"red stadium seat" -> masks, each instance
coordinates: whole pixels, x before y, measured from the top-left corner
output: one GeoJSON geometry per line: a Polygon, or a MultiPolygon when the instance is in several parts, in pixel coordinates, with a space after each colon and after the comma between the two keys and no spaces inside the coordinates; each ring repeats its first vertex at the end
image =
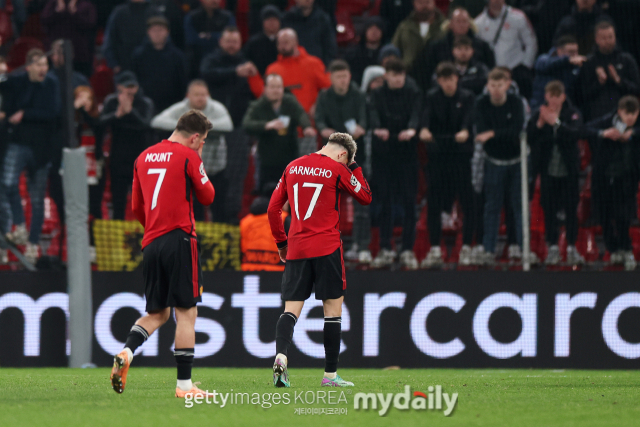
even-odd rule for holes
{"type": "Polygon", "coordinates": [[[24,65],[26,60],[26,56],[29,50],[36,48],[40,49],[44,49],[43,43],[38,39],[30,37],[19,37],[10,50],[8,55],[7,64],[11,71],[24,65]]]}

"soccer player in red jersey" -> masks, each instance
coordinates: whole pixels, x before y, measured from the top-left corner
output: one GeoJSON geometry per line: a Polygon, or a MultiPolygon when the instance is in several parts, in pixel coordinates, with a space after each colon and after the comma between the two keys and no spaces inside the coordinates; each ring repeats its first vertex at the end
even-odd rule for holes
{"type": "Polygon", "coordinates": [[[123,393],[129,367],[136,349],[145,342],[151,334],[169,319],[171,307],[175,308],[176,327],[174,356],[177,364],[177,378],[176,397],[185,397],[186,393],[203,397],[208,394],[193,385],[191,377],[194,356],[195,336],[194,328],[197,315],[196,303],[201,302],[202,288],[202,278],[192,205],[194,195],[205,207],[214,201],[215,191],[205,172],[201,156],[203,144],[212,125],[200,111],[192,110],[181,116],[171,137],[145,150],[135,161],[132,197],[132,203],[135,216],[145,229],[143,241],[143,274],[145,285],[146,315],[138,319],[128,334],[124,349],[115,357],[111,377],[112,388],[119,393],[123,393]]]}
{"type": "Polygon", "coordinates": [[[340,349],[342,304],[346,290],[346,281],[339,225],[339,201],[341,191],[345,191],[363,205],[371,204],[372,194],[360,167],[354,162],[357,145],[349,134],[335,133],[330,136],[327,144],[318,152],[298,158],[287,166],[270,201],[268,215],[271,227],[282,261],[286,263],[282,284],[282,299],[285,303],[285,308],[276,325],[276,357],[273,367],[273,379],[275,387],[289,387],[287,351],[290,345],[295,325],[305,302],[314,288],[316,299],[323,301],[324,323],[325,371],[321,386],[353,386],[352,382],[345,381],[336,373],[340,349]],[[281,219],[282,207],[288,200],[291,206],[292,219],[288,239],[281,219]]]}

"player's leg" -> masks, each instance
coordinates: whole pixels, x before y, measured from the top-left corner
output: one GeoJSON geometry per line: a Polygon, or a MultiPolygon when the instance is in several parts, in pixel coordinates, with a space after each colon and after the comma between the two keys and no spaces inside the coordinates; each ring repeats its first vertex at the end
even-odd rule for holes
{"type": "Polygon", "coordinates": [[[137,320],[127,336],[123,350],[115,356],[110,379],[111,379],[112,387],[117,393],[122,393],[125,387],[129,368],[133,358],[133,353],[147,340],[150,335],[168,320],[170,313],[170,308],[165,308],[150,312],[146,315],[137,320]]]}
{"type": "Polygon", "coordinates": [[[176,326],[174,355],[177,367],[177,376],[176,397],[184,397],[189,393],[195,396],[204,396],[208,394],[197,387],[192,381],[192,370],[194,357],[195,337],[195,323],[197,316],[197,306],[187,308],[175,307],[176,326]]]}
{"type": "Polygon", "coordinates": [[[342,304],[346,290],[346,279],[341,245],[333,254],[314,259],[315,283],[315,298],[323,301],[324,317],[324,326],[323,333],[325,352],[325,370],[321,386],[336,386],[340,387],[353,386],[353,383],[344,380],[337,374],[337,370],[341,341],[342,304]]]}
{"type": "Polygon", "coordinates": [[[273,379],[275,387],[290,387],[287,368],[288,364],[288,350],[291,344],[295,325],[299,317],[305,301],[310,296],[314,281],[312,260],[306,259],[299,260],[289,260],[285,265],[281,289],[282,291],[281,297],[285,304],[285,308],[284,312],[280,317],[276,326],[276,356],[273,366],[273,379]]]}

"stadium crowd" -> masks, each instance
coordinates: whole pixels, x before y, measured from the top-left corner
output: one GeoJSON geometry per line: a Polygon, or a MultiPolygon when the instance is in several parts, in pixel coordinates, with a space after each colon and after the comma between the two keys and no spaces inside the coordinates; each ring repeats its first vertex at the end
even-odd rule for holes
{"type": "MultiPolygon", "coordinates": [[[[16,245],[24,245],[25,257],[35,262],[43,253],[41,242],[46,196],[52,200],[64,222],[61,176],[62,149],[68,142],[61,118],[74,115],[78,138],[88,151],[91,218],[131,219],[129,202],[134,160],[145,148],[170,134],[183,112],[200,109],[214,125],[203,151],[203,162],[217,194],[210,210],[194,202],[195,219],[240,224],[243,251],[276,251],[256,235],[269,233],[266,216],[268,199],[289,161],[315,150],[334,132],[349,132],[358,143],[357,163],[362,164],[375,196],[370,208],[342,199],[343,214],[351,227],[345,259],[378,269],[398,264],[407,269],[439,267],[449,261],[465,266],[494,264],[500,235],[505,234],[505,258],[521,260],[523,240],[520,139],[526,133],[529,150],[527,160],[533,230],[542,236],[531,254],[531,263],[579,265],[595,259],[589,253],[594,233],[603,236],[602,260],[635,269],[632,226],[637,219],[637,197],[640,167],[639,101],[640,91],[640,38],[633,24],[640,21],[640,3],[633,0],[228,0],[5,0],[0,15],[0,74],[0,232],[16,245]],[[73,62],[74,111],[64,111],[60,88],[65,59],[73,62]],[[26,171],[29,204],[21,198],[20,177],[26,171]],[[74,58],[63,58],[63,38],[73,42],[74,58]]],[[[243,269],[279,269],[277,258],[243,259],[243,269]]],[[[6,251],[0,249],[0,263],[7,260],[6,251]]]]}

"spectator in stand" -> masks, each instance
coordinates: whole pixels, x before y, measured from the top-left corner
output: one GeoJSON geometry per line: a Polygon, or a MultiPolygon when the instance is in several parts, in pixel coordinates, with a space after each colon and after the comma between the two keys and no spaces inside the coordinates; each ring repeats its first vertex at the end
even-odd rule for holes
{"type": "Polygon", "coordinates": [[[298,127],[303,128],[304,135],[311,136],[316,135],[307,114],[295,97],[289,94],[285,94],[283,80],[278,74],[268,74],[265,81],[265,86],[263,95],[251,104],[243,120],[242,125],[246,132],[257,137],[258,141],[259,169],[259,182],[256,188],[262,188],[265,184],[278,181],[287,165],[299,156],[297,139],[298,127]]]}
{"type": "Polygon", "coordinates": [[[604,241],[612,264],[624,264],[626,270],[634,270],[637,264],[632,249],[629,231],[632,218],[636,218],[636,200],[638,165],[638,139],[640,135],[640,124],[638,120],[640,104],[635,96],[626,95],[618,101],[617,111],[610,112],[586,125],[586,133],[591,147],[593,167],[592,176],[592,204],[595,208],[598,220],[603,230],[604,241]]]}
{"type": "Polygon", "coordinates": [[[256,34],[263,30],[264,20],[262,12],[266,6],[274,7],[278,11],[281,19],[281,14],[288,6],[288,0],[249,0],[249,32],[251,36],[256,34]]]}
{"type": "MultiPolygon", "coordinates": [[[[358,161],[362,164],[366,164],[366,151],[364,147],[364,137],[367,127],[367,109],[365,96],[351,80],[349,64],[342,60],[334,60],[329,66],[331,82],[331,87],[322,91],[318,98],[315,113],[315,125],[325,143],[334,132],[349,133],[356,142],[358,147],[358,161]]],[[[363,206],[354,203],[353,236],[353,246],[344,255],[346,259],[355,260],[365,264],[371,264],[372,258],[369,249],[371,227],[368,212],[368,206],[363,206]]]]}
{"type": "MultiPolygon", "coordinates": [[[[13,7],[13,12],[11,16],[12,25],[14,34],[21,34],[24,25],[28,17],[27,12],[26,4],[25,0],[10,0],[13,7]]],[[[0,0],[0,10],[6,10],[7,0],[0,0]]]]}
{"type": "Polygon", "coordinates": [[[103,54],[109,66],[117,74],[123,71],[132,69],[132,58],[134,50],[141,45],[147,36],[146,29],[146,25],[148,18],[156,14],[155,9],[151,4],[145,0],[129,0],[129,1],[116,7],[111,14],[105,29],[103,45],[103,54]]]}
{"type": "Polygon", "coordinates": [[[113,214],[113,219],[124,220],[128,196],[133,178],[134,162],[138,155],[150,145],[150,123],[153,116],[153,101],[144,95],[134,73],[130,71],[125,71],[116,76],[115,80],[117,92],[108,96],[105,100],[103,110],[100,116],[100,125],[111,130],[110,172],[113,214]]]}
{"type": "Polygon", "coordinates": [[[570,15],[564,17],[559,23],[554,36],[554,40],[562,36],[570,35],[576,38],[579,48],[579,55],[588,55],[592,53],[595,43],[594,37],[595,35],[595,27],[599,22],[606,21],[613,23],[612,19],[603,11],[600,5],[596,4],[596,0],[576,0],[570,15]]]}
{"type": "Polygon", "coordinates": [[[330,16],[319,7],[314,5],[314,0],[295,0],[296,6],[290,9],[284,16],[282,22],[283,28],[290,28],[296,31],[300,45],[305,48],[309,54],[321,59],[326,66],[337,56],[336,28],[332,25],[330,16]]]}
{"type": "Polygon", "coordinates": [[[636,60],[630,55],[617,47],[615,29],[609,21],[603,21],[596,25],[595,41],[598,48],[590,55],[582,68],[580,76],[580,86],[583,90],[582,101],[583,113],[588,121],[606,115],[616,108],[618,101],[625,95],[640,95],[640,74],[636,60]]]}
{"type": "MultiPolygon", "coordinates": [[[[54,74],[60,83],[65,78],[63,77],[65,60],[64,53],[64,39],[60,39],[54,41],[51,45],[51,62],[52,68],[49,72],[54,74]]],[[[79,86],[90,86],[89,80],[85,75],[77,71],[73,71],[71,85],[74,90],[79,86]]],[[[75,54],[72,47],[72,54],[75,54]]]]}
{"type": "Polygon", "coordinates": [[[248,41],[244,47],[244,53],[247,59],[255,64],[260,75],[264,75],[267,67],[277,60],[278,54],[276,40],[277,34],[281,27],[281,12],[274,5],[267,5],[261,10],[262,26],[262,32],[253,35],[248,41]]]}
{"type": "Polygon", "coordinates": [[[235,16],[230,12],[220,8],[221,0],[200,0],[202,6],[187,14],[184,25],[185,31],[185,44],[190,66],[190,76],[195,77],[200,69],[202,59],[217,49],[221,35],[224,29],[236,25],[235,16]]]}
{"type": "Polygon", "coordinates": [[[93,74],[93,60],[96,23],[97,16],[95,7],[91,1],[87,0],[49,0],[41,15],[41,22],[45,29],[49,44],[58,39],[70,39],[74,48],[74,69],[89,77],[93,74]]]}
{"type": "MultiPolygon", "coordinates": [[[[413,6],[410,1],[386,0],[381,0],[380,7],[380,15],[386,22],[388,34],[390,35],[394,34],[399,24],[406,19],[413,10],[413,6]]],[[[385,40],[385,42],[389,40],[385,40]]]]}
{"type": "Polygon", "coordinates": [[[3,110],[6,115],[8,144],[2,165],[2,173],[0,177],[0,191],[4,200],[0,205],[3,211],[0,217],[5,219],[0,226],[0,231],[7,236],[8,240],[19,245],[26,244],[25,257],[34,264],[39,256],[39,244],[44,218],[44,201],[51,156],[53,155],[54,137],[60,111],[60,90],[57,78],[48,72],[47,56],[40,49],[31,49],[26,56],[26,72],[11,76],[3,88],[3,110]],[[19,189],[19,179],[25,168],[27,172],[32,213],[30,231],[27,232],[19,189]],[[12,233],[11,229],[12,225],[16,226],[12,233]]]}
{"type": "Polygon", "coordinates": [[[525,121],[523,103],[517,95],[509,94],[509,75],[499,68],[491,71],[488,77],[487,89],[489,93],[478,98],[475,107],[476,142],[482,143],[486,156],[484,167],[484,193],[485,193],[483,246],[479,251],[478,258],[483,263],[490,264],[495,261],[495,252],[501,213],[506,191],[513,213],[517,244],[522,247],[521,171],[520,160],[520,135],[525,121]]]}
{"type": "Polygon", "coordinates": [[[556,47],[552,49],[546,54],[541,55],[536,61],[535,66],[536,75],[533,82],[533,92],[530,101],[530,106],[534,110],[544,103],[546,95],[545,87],[550,81],[558,80],[562,82],[564,87],[563,93],[570,101],[575,101],[575,84],[582,66],[587,58],[578,53],[578,44],[576,40],[573,36],[562,36],[556,40],[556,47]]]}
{"type": "Polygon", "coordinates": [[[250,146],[249,139],[241,125],[245,113],[250,103],[254,98],[254,93],[259,93],[262,85],[262,80],[255,65],[245,58],[241,50],[241,35],[238,29],[234,27],[227,27],[223,32],[219,42],[219,49],[208,55],[202,62],[200,73],[203,79],[207,82],[212,98],[222,103],[227,109],[233,121],[234,129],[226,138],[228,143],[227,147],[228,165],[226,175],[228,183],[228,189],[226,206],[227,214],[225,221],[235,223],[239,221],[237,217],[241,209],[244,180],[248,166],[248,161],[250,146]]]}
{"type": "MultiPolygon", "coordinates": [[[[104,158],[102,147],[102,142],[103,135],[102,128],[99,123],[99,114],[98,107],[93,90],[90,86],[79,86],[74,91],[74,100],[76,136],[81,145],[84,146],[88,153],[93,153],[95,161],[95,169],[88,168],[89,198],[89,210],[91,229],[94,219],[103,219],[102,210],[102,202],[106,180],[105,174],[103,174],[104,158]]],[[[95,258],[95,248],[94,235],[90,231],[90,253],[93,261],[95,258]]]]}
{"type": "MultiPolygon", "coordinates": [[[[435,0],[413,0],[413,10],[406,19],[400,23],[392,39],[392,43],[399,48],[402,54],[402,59],[410,74],[415,77],[423,74],[428,70],[414,68],[414,63],[427,44],[432,40],[436,40],[442,36],[442,25],[445,20],[444,15],[435,7],[435,0]]],[[[418,64],[422,67],[423,63],[419,60],[418,64]]]]}
{"type": "MultiPolygon", "coordinates": [[[[227,184],[225,173],[227,165],[227,146],[224,134],[233,131],[233,122],[225,106],[219,102],[211,99],[207,85],[203,80],[194,80],[189,85],[186,98],[163,111],[152,120],[151,127],[160,130],[170,132],[174,130],[180,117],[191,109],[200,110],[212,124],[213,128],[209,132],[202,150],[202,158],[207,175],[215,188],[217,197],[211,206],[213,221],[218,222],[226,222],[225,199],[227,184]]],[[[200,222],[205,220],[205,207],[194,198],[193,205],[195,219],[200,222]]]]}
{"type": "MultiPolygon", "coordinates": [[[[487,66],[483,63],[474,59],[474,50],[472,41],[467,35],[459,36],[454,39],[452,52],[454,60],[454,65],[458,73],[458,84],[460,88],[473,92],[476,96],[481,94],[486,86],[489,70],[487,66]]],[[[434,78],[437,79],[437,72],[434,78]]]]}
{"type": "Polygon", "coordinates": [[[575,4],[575,0],[511,0],[507,2],[512,6],[518,8],[525,13],[535,29],[538,43],[538,52],[545,52],[551,49],[554,45],[554,33],[562,19],[571,13],[572,6],[575,4]]]}
{"type": "Polygon", "coordinates": [[[537,39],[532,27],[524,13],[518,9],[505,5],[505,0],[488,0],[487,8],[474,20],[478,30],[478,37],[487,42],[494,50],[496,61],[496,65],[508,67],[512,73],[512,77],[518,84],[521,94],[527,99],[531,96],[533,75],[531,68],[533,67],[537,51],[537,39]]]}
{"type": "Polygon", "coordinates": [[[187,81],[185,58],[184,54],[173,44],[169,37],[169,21],[161,16],[155,16],[148,19],[147,24],[147,31],[148,39],[133,52],[133,70],[146,96],[152,100],[157,111],[162,111],[177,102],[182,100],[186,91],[187,81]]]}
{"type": "Polygon", "coordinates": [[[184,17],[183,9],[176,0],[149,0],[156,15],[162,16],[168,20],[169,24],[171,40],[175,46],[182,50],[185,48],[185,40],[184,17]]]}
{"type": "Polygon", "coordinates": [[[277,38],[278,60],[267,68],[266,74],[277,74],[281,76],[285,86],[295,96],[306,111],[310,112],[316,101],[320,90],[331,86],[331,81],[325,71],[324,65],[320,59],[309,54],[303,47],[299,46],[296,32],[288,27],[280,31],[277,38]]]}
{"type": "Polygon", "coordinates": [[[373,268],[389,267],[394,262],[397,255],[392,249],[391,242],[393,235],[393,222],[392,208],[395,203],[401,204],[404,210],[402,241],[402,251],[400,255],[400,264],[407,269],[416,269],[418,265],[413,249],[415,240],[417,183],[418,179],[417,142],[416,133],[419,125],[421,106],[421,94],[419,90],[406,84],[406,67],[401,60],[389,60],[385,67],[385,82],[383,86],[372,91],[370,95],[370,128],[374,129],[374,136],[372,146],[372,170],[375,180],[379,202],[381,206],[380,223],[380,251],[372,263],[373,268]]]}
{"type": "Polygon", "coordinates": [[[378,57],[382,47],[382,42],[384,38],[384,21],[379,17],[375,16],[368,18],[358,44],[353,46],[346,52],[345,59],[348,63],[350,67],[353,81],[360,85],[364,71],[368,66],[378,65],[378,57]]]}
{"type": "Polygon", "coordinates": [[[532,178],[534,182],[538,174],[541,178],[540,201],[544,212],[545,224],[545,234],[548,251],[545,265],[558,265],[561,261],[560,250],[558,245],[559,229],[558,213],[563,209],[565,217],[567,248],[567,264],[573,265],[584,264],[584,259],[575,246],[578,234],[577,208],[579,200],[579,182],[580,160],[578,144],[582,123],[580,112],[572,104],[566,96],[564,85],[561,81],[555,80],[546,84],[544,97],[545,102],[533,115],[528,125],[527,134],[532,153],[532,178]]]}
{"type": "Polygon", "coordinates": [[[630,53],[636,60],[640,59],[640,37],[638,37],[638,22],[640,22],[640,2],[633,0],[617,0],[613,2],[609,0],[607,12],[612,18],[616,26],[616,34],[618,42],[621,48],[630,53]]]}
{"type": "MultiPolygon", "coordinates": [[[[393,59],[397,59],[402,60],[402,55],[399,49],[393,44],[390,43],[383,46],[380,50],[378,57],[378,64],[384,69],[387,62],[393,59]]],[[[418,85],[415,79],[411,75],[406,75],[405,82],[408,85],[418,90],[420,90],[418,85]]],[[[367,69],[371,67],[379,67],[375,65],[365,68],[365,75],[367,69]]]]}
{"type": "Polygon", "coordinates": [[[421,263],[422,268],[442,267],[444,260],[440,245],[442,232],[441,215],[443,211],[450,211],[453,201],[458,197],[463,214],[463,245],[459,254],[459,264],[470,265],[475,227],[475,219],[473,193],[471,178],[471,157],[473,153],[472,118],[475,97],[474,93],[459,87],[458,71],[452,62],[443,62],[436,68],[437,86],[428,92],[421,121],[420,140],[425,142],[429,159],[426,169],[428,180],[428,228],[431,248],[427,256],[421,263]]]}
{"type": "Polygon", "coordinates": [[[461,36],[466,36],[471,40],[473,57],[474,62],[481,63],[492,69],[495,65],[495,59],[493,51],[487,42],[475,36],[471,18],[466,10],[462,8],[458,8],[452,11],[451,18],[448,23],[448,29],[442,38],[429,44],[421,54],[421,58],[424,62],[428,78],[432,76],[436,68],[442,61],[454,61],[453,53],[454,41],[461,36]]]}

